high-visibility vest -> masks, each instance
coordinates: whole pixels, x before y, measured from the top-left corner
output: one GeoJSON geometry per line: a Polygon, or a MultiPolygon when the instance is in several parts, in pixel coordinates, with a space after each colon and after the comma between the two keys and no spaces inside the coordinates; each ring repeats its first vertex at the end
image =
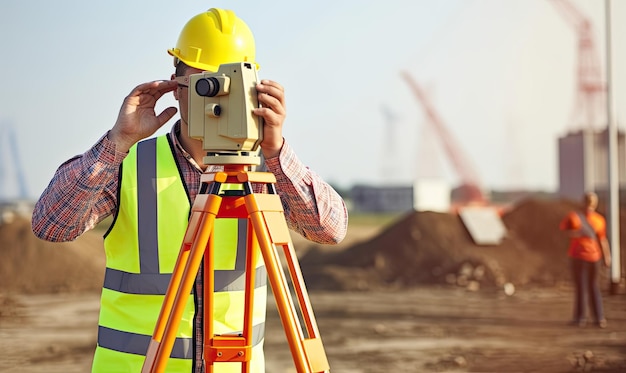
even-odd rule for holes
{"type": "MultiPolygon", "coordinates": [[[[92,372],[140,372],[148,349],[188,223],[190,200],[175,160],[173,147],[168,134],[143,141],[132,148],[122,164],[118,195],[119,207],[110,229],[105,235],[106,271],[102,292],[97,345],[92,368],[92,372]]],[[[215,219],[213,235],[215,246],[215,275],[214,326],[216,334],[240,332],[243,327],[246,237],[248,226],[248,219],[215,219]]],[[[193,293],[188,299],[166,371],[191,373],[195,358],[194,321],[196,310],[193,293]]],[[[264,372],[263,344],[267,295],[267,278],[262,258],[257,265],[253,325],[252,372],[264,372]]],[[[241,372],[241,363],[215,363],[216,372],[241,372]]]]}

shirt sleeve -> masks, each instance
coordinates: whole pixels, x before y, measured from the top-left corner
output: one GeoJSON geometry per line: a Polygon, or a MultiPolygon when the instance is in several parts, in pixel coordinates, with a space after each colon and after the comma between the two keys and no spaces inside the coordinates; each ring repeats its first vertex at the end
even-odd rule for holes
{"type": "Polygon", "coordinates": [[[302,164],[289,144],[285,141],[278,157],[271,158],[265,160],[266,168],[275,175],[277,180],[276,189],[280,195],[289,228],[297,232],[311,241],[324,244],[336,244],[343,240],[347,232],[348,218],[347,208],[341,196],[327,183],[318,175],[302,164]]]}
{"type": "Polygon", "coordinates": [[[607,238],[606,225],[606,221],[604,217],[597,213],[594,213],[594,222],[593,226],[598,238],[601,239],[605,239],[607,238]]]}
{"type": "Polygon", "coordinates": [[[95,145],[82,155],[75,156],[62,164],[56,171],[51,181],[34,206],[32,221],[32,229],[36,236],[45,240],[56,242],[72,241],[86,231],[93,228],[101,221],[115,211],[117,195],[118,175],[121,163],[128,153],[116,151],[114,144],[104,135],[95,145]]]}

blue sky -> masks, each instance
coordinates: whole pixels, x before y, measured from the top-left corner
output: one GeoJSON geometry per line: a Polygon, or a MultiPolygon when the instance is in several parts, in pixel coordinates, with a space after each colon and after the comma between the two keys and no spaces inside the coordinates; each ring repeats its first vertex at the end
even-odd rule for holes
{"type": "MultiPolygon", "coordinates": [[[[459,178],[428,125],[422,108],[399,73],[406,70],[427,91],[431,102],[458,145],[458,155],[472,162],[478,178],[487,188],[525,188],[553,190],[557,187],[557,138],[572,129],[569,123],[575,100],[576,33],[549,0],[390,0],[383,2],[358,0],[301,2],[289,1],[239,2],[233,1],[149,0],[90,2],[76,0],[44,1],[4,0],[0,5],[0,44],[4,48],[0,66],[4,74],[4,88],[0,93],[0,126],[14,128],[29,194],[36,198],[45,187],[58,166],[67,159],[86,150],[113,125],[123,98],[140,82],[169,78],[174,66],[166,50],[174,46],[181,28],[190,17],[211,7],[230,8],[249,24],[256,38],[260,77],[276,80],[285,86],[288,115],[283,133],[306,165],[329,181],[345,188],[355,184],[405,184],[418,177],[442,177],[454,184],[459,178]]],[[[613,0],[613,91],[616,116],[626,121],[626,42],[626,2],[613,0]]],[[[604,0],[570,0],[592,20],[604,70],[604,0]]],[[[14,158],[8,149],[6,131],[0,131],[0,192],[10,195],[16,191],[14,158]]],[[[177,104],[169,95],[159,103],[159,109],[177,104]]]]}

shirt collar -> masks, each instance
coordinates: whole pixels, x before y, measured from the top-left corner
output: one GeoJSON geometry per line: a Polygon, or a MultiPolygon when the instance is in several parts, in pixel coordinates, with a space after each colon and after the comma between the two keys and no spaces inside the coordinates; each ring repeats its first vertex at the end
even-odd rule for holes
{"type": "Polygon", "coordinates": [[[181,122],[179,119],[172,127],[170,134],[172,141],[177,152],[178,152],[190,163],[200,172],[202,172],[201,168],[193,158],[183,147],[180,141],[181,127],[181,122]]]}
{"type": "Polygon", "coordinates": [[[190,155],[189,154],[182,146],[179,139],[180,134],[181,130],[181,123],[178,119],[172,127],[170,133],[173,143],[178,150],[182,152],[182,154],[186,156],[186,157],[190,155]]]}

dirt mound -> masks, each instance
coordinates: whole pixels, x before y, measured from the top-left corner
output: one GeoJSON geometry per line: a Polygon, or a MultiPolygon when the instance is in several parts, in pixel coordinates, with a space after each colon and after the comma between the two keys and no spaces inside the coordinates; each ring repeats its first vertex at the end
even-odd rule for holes
{"type": "Polygon", "coordinates": [[[0,292],[30,294],[87,291],[99,290],[102,285],[105,261],[101,233],[87,232],[74,242],[60,243],[52,243],[38,239],[32,232],[29,219],[17,218],[11,222],[0,225],[0,292]]]}
{"type": "Polygon", "coordinates": [[[574,206],[572,202],[535,200],[523,200],[502,216],[508,231],[507,237],[498,246],[481,246],[474,244],[459,216],[455,214],[428,212],[410,212],[371,240],[353,246],[341,252],[329,252],[313,248],[301,258],[301,264],[308,288],[331,290],[377,289],[383,287],[408,287],[418,284],[434,284],[449,283],[476,289],[483,287],[502,286],[510,282],[514,286],[532,284],[552,286],[569,280],[569,268],[566,255],[568,240],[558,227],[560,221],[574,206]]]}

